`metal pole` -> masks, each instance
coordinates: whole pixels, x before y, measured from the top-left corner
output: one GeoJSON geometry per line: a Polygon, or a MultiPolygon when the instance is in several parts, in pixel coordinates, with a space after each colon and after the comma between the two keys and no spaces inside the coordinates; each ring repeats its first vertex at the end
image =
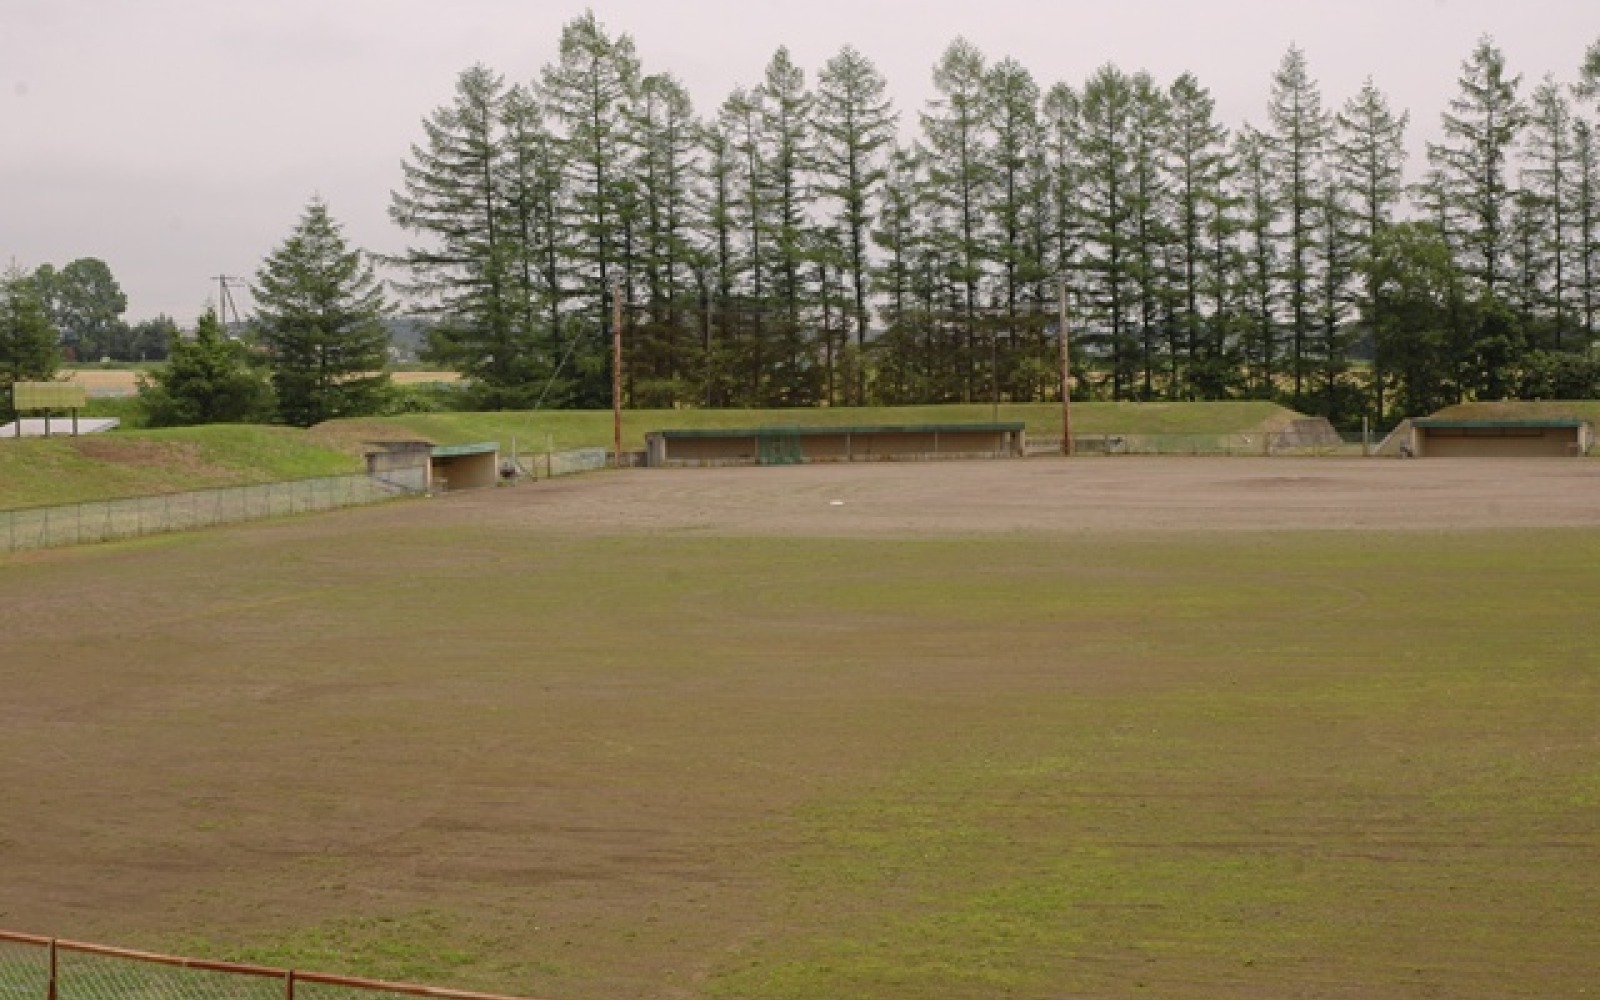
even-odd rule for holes
{"type": "Polygon", "coordinates": [[[56,939],[51,938],[49,949],[49,977],[47,987],[47,1000],[57,1000],[58,994],[58,956],[56,939]]]}
{"type": "Polygon", "coordinates": [[[992,422],[998,423],[998,409],[1000,392],[998,374],[998,354],[997,350],[998,328],[991,329],[991,370],[992,422]]]}
{"type": "Polygon", "coordinates": [[[1063,432],[1062,443],[1062,455],[1071,457],[1074,453],[1071,426],[1069,363],[1068,304],[1067,298],[1068,288],[1066,275],[1064,271],[1059,277],[1059,335],[1063,432]]]}
{"type": "Polygon", "coordinates": [[[622,373],[622,296],[621,282],[613,284],[613,399],[615,467],[621,468],[622,437],[621,397],[622,373]]]}

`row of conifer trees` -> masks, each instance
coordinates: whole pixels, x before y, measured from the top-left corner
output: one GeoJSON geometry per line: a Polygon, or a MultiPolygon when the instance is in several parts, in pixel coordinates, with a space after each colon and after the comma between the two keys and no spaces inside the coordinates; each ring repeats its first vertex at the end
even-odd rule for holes
{"type": "Polygon", "coordinates": [[[1600,42],[1572,81],[1524,85],[1489,38],[1469,53],[1423,170],[1407,169],[1408,112],[1394,110],[1373,81],[1330,109],[1298,47],[1288,49],[1271,81],[1261,124],[1223,124],[1208,90],[1190,74],[1167,82],[1103,65],[1080,83],[1043,86],[1015,59],[991,60],[964,40],[950,44],[933,70],[935,97],[907,121],[869,58],[847,47],[811,77],[779,48],[757,86],[737,88],[710,114],[697,113],[684,86],[669,73],[646,73],[628,36],[611,34],[590,13],[566,25],[555,60],[523,83],[480,65],[462,72],[450,100],[427,115],[392,199],[391,217],[413,237],[401,260],[407,293],[438,315],[431,350],[478,381],[482,406],[601,405],[610,398],[609,327],[620,303],[626,337],[625,391],[634,406],[759,406],[1049,399],[1059,393],[1057,317],[1065,289],[1077,396],[1110,399],[1273,398],[1339,419],[1421,412],[1464,397],[1584,393],[1600,315],[1600,152],[1596,137],[1600,42]]]}

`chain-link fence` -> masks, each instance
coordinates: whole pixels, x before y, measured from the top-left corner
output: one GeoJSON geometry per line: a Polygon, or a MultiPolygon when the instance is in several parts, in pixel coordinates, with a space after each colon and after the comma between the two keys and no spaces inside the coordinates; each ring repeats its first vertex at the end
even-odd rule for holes
{"type": "Polygon", "coordinates": [[[0,1000],[381,1000],[420,996],[446,1000],[519,1000],[498,995],[241,964],[206,961],[0,931],[0,1000]]]}
{"type": "MultiPolygon", "coordinates": [[[[368,504],[398,497],[421,494],[428,486],[426,455],[419,466],[414,459],[375,466],[371,473],[229,487],[56,506],[0,510],[0,553],[96,542],[368,504]]],[[[520,455],[515,463],[521,474],[534,479],[576,474],[606,468],[609,454],[602,448],[520,455]]]]}
{"type": "Polygon", "coordinates": [[[15,551],[102,541],[373,503],[418,491],[405,485],[360,474],[317,478],[55,506],[0,511],[0,550],[15,551]]]}
{"type": "Polygon", "coordinates": [[[523,453],[517,456],[515,465],[521,474],[534,478],[547,478],[603,469],[609,464],[609,454],[604,448],[589,448],[563,452],[523,453]]]}
{"type": "Polygon", "coordinates": [[[47,996],[51,979],[51,965],[48,939],[0,933],[0,1000],[37,1000],[47,996]]]}
{"type": "MultiPolygon", "coordinates": [[[[1361,442],[1345,442],[1337,436],[1312,438],[1273,432],[1232,434],[1073,434],[1073,451],[1079,455],[1210,456],[1361,455],[1361,442]]],[[[1060,455],[1061,437],[1047,438],[1029,436],[1027,443],[1028,455],[1060,455]]]]}

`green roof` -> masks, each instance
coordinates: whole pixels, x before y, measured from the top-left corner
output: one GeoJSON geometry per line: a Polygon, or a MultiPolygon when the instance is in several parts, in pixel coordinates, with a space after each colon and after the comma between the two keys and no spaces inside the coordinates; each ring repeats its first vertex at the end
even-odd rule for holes
{"type": "Polygon", "coordinates": [[[1552,428],[1575,428],[1583,426],[1589,422],[1574,418],[1517,419],[1476,419],[1429,417],[1413,419],[1413,426],[1428,428],[1459,429],[1481,428],[1485,429],[1552,428]]]}
{"type": "Polygon", "coordinates": [[[431,457],[454,457],[498,452],[499,448],[498,442],[481,442],[468,444],[434,446],[431,450],[431,457]]]}
{"type": "Polygon", "coordinates": [[[942,424],[813,426],[773,425],[749,428],[705,429],[671,429],[648,432],[667,438],[705,438],[756,437],[770,435],[810,436],[887,433],[961,433],[984,432],[1022,432],[1026,426],[1024,422],[1002,422],[998,423],[946,423],[942,424]]]}

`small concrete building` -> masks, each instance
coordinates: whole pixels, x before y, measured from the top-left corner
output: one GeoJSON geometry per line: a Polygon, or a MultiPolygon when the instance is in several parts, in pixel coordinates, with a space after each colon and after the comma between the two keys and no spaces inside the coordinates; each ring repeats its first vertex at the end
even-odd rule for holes
{"type": "Polygon", "coordinates": [[[836,427],[768,427],[741,429],[664,430],[647,433],[647,465],[654,467],[677,466],[772,465],[820,462],[919,461],[971,458],[1009,458],[1025,456],[1025,424],[1016,423],[909,425],[879,425],[836,427]]]}
{"type": "Polygon", "coordinates": [[[1585,455],[1594,444],[1593,427],[1588,421],[1572,418],[1516,419],[1473,419],[1430,417],[1411,420],[1409,451],[1414,457],[1572,457],[1585,455]]]}
{"type": "Polygon", "coordinates": [[[500,480],[498,442],[488,442],[441,447],[425,441],[372,441],[378,450],[366,452],[367,471],[370,476],[409,490],[428,492],[495,486],[500,480]]]}
{"type": "Polygon", "coordinates": [[[500,479],[500,468],[498,442],[479,443],[450,446],[434,446],[430,456],[430,489],[444,491],[496,486],[500,479]]]}

